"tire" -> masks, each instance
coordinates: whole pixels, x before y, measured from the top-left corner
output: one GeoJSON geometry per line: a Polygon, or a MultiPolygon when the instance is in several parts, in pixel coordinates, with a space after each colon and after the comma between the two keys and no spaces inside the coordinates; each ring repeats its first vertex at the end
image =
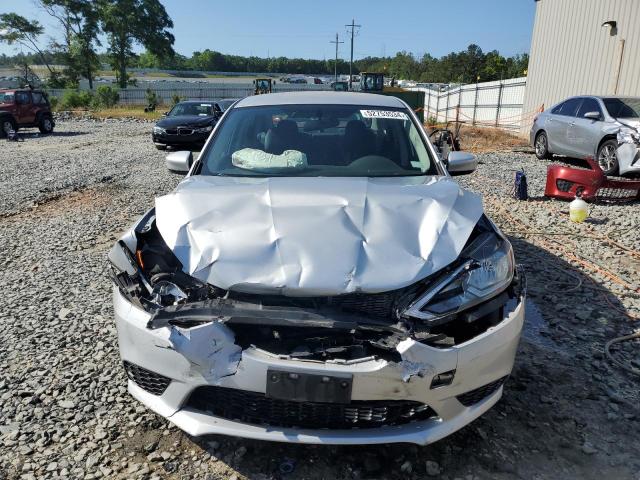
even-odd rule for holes
{"type": "Polygon", "coordinates": [[[552,155],[549,150],[548,145],[548,138],[546,132],[543,131],[538,133],[536,137],[534,142],[535,154],[538,159],[551,159],[552,155]]]}
{"type": "Polygon", "coordinates": [[[617,158],[617,152],[618,144],[617,140],[611,139],[602,143],[598,149],[596,159],[600,167],[606,176],[619,174],[618,173],[619,166],[617,158]]]}
{"type": "Polygon", "coordinates": [[[54,128],[53,119],[48,115],[43,115],[40,119],[38,126],[39,129],[42,134],[48,134],[52,133],[54,128]]]}
{"type": "Polygon", "coordinates": [[[9,131],[13,130],[14,131],[18,130],[16,122],[10,117],[5,117],[0,120],[0,137],[5,138],[8,136],[9,131]]]}

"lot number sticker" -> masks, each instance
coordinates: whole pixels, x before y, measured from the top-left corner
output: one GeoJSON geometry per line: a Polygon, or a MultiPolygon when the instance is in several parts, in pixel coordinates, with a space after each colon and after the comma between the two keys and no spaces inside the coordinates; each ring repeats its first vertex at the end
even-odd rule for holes
{"type": "Polygon", "coordinates": [[[394,111],[372,110],[360,110],[361,115],[365,118],[383,118],[388,119],[407,120],[408,116],[404,112],[394,111]]]}

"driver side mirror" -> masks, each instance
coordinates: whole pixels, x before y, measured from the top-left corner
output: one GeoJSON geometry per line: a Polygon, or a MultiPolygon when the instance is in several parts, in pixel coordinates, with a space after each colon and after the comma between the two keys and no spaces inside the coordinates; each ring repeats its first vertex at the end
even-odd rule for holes
{"type": "Polygon", "coordinates": [[[595,111],[591,111],[584,114],[583,117],[588,119],[595,120],[600,120],[601,118],[601,116],[599,112],[595,111]]]}
{"type": "Polygon", "coordinates": [[[165,164],[169,171],[173,173],[177,173],[184,174],[188,173],[193,163],[193,155],[191,151],[176,151],[178,152],[173,152],[167,155],[165,159],[165,164]]]}
{"type": "Polygon", "coordinates": [[[469,174],[475,171],[479,162],[476,157],[470,153],[459,151],[451,151],[446,161],[447,170],[452,176],[459,175],[469,174]]]}

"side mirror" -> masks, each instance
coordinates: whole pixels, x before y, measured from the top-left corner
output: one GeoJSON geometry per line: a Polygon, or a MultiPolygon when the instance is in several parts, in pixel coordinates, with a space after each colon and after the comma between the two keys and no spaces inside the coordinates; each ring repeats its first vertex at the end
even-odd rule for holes
{"type": "Polygon", "coordinates": [[[460,151],[453,151],[449,153],[446,163],[448,172],[452,175],[460,175],[469,174],[476,170],[478,163],[477,157],[469,153],[460,151]]]}
{"type": "Polygon", "coordinates": [[[165,164],[169,171],[176,173],[182,173],[180,174],[188,173],[193,163],[193,157],[192,152],[188,151],[176,151],[178,152],[173,152],[167,155],[165,159],[165,164]]]}
{"type": "Polygon", "coordinates": [[[595,111],[591,111],[593,112],[588,112],[583,115],[583,117],[588,119],[595,120],[600,120],[601,116],[599,112],[595,111]]]}

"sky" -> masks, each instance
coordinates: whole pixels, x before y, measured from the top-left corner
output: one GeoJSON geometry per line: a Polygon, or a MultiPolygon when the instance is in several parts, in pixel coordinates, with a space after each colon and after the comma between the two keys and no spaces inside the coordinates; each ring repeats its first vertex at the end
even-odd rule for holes
{"type": "MultiPolygon", "coordinates": [[[[175,48],[179,54],[190,56],[193,51],[216,50],[226,54],[332,59],[335,55],[335,45],[331,43],[337,32],[343,44],[339,44],[339,58],[349,59],[349,40],[346,25],[353,19],[362,27],[357,29],[354,50],[354,59],[370,56],[394,55],[398,51],[407,51],[419,57],[426,53],[439,57],[451,52],[463,50],[471,43],[479,45],[484,51],[497,50],[503,55],[508,56],[529,51],[535,11],[535,0],[376,0],[236,0],[228,1],[204,0],[161,0],[174,22],[175,48]]],[[[37,19],[46,27],[42,42],[46,45],[48,37],[59,37],[57,25],[30,0],[1,0],[0,13],[15,12],[31,19],[37,19]]],[[[15,46],[0,45],[0,53],[13,54],[18,51],[15,46]]]]}

